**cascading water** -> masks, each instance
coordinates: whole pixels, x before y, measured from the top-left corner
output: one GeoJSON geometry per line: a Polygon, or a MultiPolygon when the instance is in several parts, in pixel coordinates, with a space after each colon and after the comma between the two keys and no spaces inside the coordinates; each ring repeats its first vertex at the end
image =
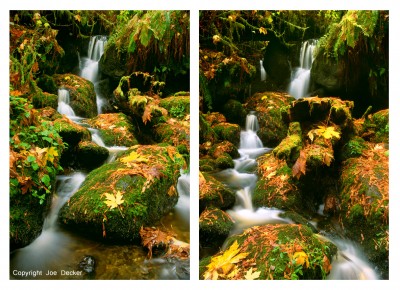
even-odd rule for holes
{"type": "Polygon", "coordinates": [[[88,51],[87,53],[88,57],[84,57],[80,58],[80,70],[81,68],[80,76],[92,82],[94,86],[96,94],[96,98],[98,114],[102,114],[102,107],[104,104],[104,100],[99,91],[97,83],[99,80],[99,62],[104,52],[104,49],[107,42],[107,36],[98,35],[96,36],[91,36],[88,47],[88,51]]]}
{"type": "Polygon", "coordinates": [[[317,44],[317,40],[312,39],[306,41],[302,43],[302,46],[300,52],[300,67],[294,69],[292,72],[291,82],[289,88],[289,94],[297,99],[304,97],[306,97],[309,92],[310,80],[310,74],[312,65],[314,58],[314,51],[317,44]]]}
{"type": "Polygon", "coordinates": [[[75,116],[75,112],[74,111],[70,105],[70,97],[69,92],[67,89],[61,88],[59,89],[58,90],[58,104],[57,111],[61,114],[63,114],[69,117],[73,117],[75,116]]]}
{"type": "Polygon", "coordinates": [[[260,78],[261,82],[266,81],[266,73],[265,69],[263,65],[263,60],[260,60],[260,78]]]}
{"type": "MultiPolygon", "coordinates": [[[[256,134],[259,128],[258,119],[253,111],[246,118],[246,123],[245,130],[241,132],[241,137],[239,150],[240,158],[234,160],[234,169],[228,169],[214,174],[215,177],[236,191],[236,203],[233,209],[227,211],[236,224],[230,234],[236,234],[240,233],[247,228],[257,225],[285,223],[293,223],[292,220],[280,216],[284,211],[271,208],[261,208],[255,209],[252,204],[252,193],[258,177],[253,173],[257,166],[256,158],[270,151],[270,148],[264,148],[262,142],[256,134]]],[[[378,276],[371,266],[360,249],[349,240],[337,239],[319,235],[321,239],[329,240],[338,247],[337,257],[333,259],[331,272],[327,278],[335,280],[354,279],[378,279],[378,276]]]]}
{"type": "Polygon", "coordinates": [[[251,226],[272,223],[288,223],[292,221],[279,217],[279,215],[282,211],[270,208],[261,208],[254,210],[252,203],[252,194],[258,177],[253,173],[257,165],[256,158],[270,151],[272,149],[264,147],[262,142],[257,135],[259,128],[257,117],[254,112],[250,112],[246,117],[246,121],[245,130],[242,131],[240,137],[240,145],[239,150],[240,158],[233,161],[235,165],[233,169],[224,170],[213,175],[218,179],[232,188],[236,190],[236,202],[235,207],[231,210],[227,211],[235,222],[235,227],[231,233],[237,233],[251,226]]]}

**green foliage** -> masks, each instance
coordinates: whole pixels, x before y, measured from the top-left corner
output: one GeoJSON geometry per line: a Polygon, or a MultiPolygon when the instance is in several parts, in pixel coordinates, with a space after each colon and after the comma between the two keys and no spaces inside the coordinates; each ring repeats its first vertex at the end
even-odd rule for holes
{"type": "MultiPolygon", "coordinates": [[[[329,57],[333,57],[337,59],[339,55],[342,56],[346,53],[348,47],[355,48],[358,43],[364,39],[372,37],[376,25],[379,18],[379,11],[349,10],[342,18],[339,23],[333,23],[330,28],[327,34],[319,40],[319,46],[324,50],[324,54],[329,57]]],[[[371,50],[376,45],[371,43],[371,50]]]]}
{"type": "Polygon", "coordinates": [[[171,116],[175,118],[182,119],[185,115],[185,108],[184,104],[180,103],[175,106],[172,106],[169,112],[171,116]]]}
{"type": "Polygon", "coordinates": [[[39,117],[37,111],[33,109],[31,104],[25,98],[10,96],[10,192],[11,196],[29,193],[33,196],[39,199],[41,205],[45,200],[47,195],[51,193],[56,174],[62,169],[59,165],[58,161],[62,151],[65,147],[58,133],[50,122],[39,117]]]}

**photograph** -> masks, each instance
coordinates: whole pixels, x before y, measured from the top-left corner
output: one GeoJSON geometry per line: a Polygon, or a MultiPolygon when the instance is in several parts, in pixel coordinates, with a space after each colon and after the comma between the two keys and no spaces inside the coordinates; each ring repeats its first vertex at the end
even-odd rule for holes
{"type": "Polygon", "coordinates": [[[9,15],[9,153],[9,213],[10,279],[67,280],[190,280],[190,83],[190,11],[181,10],[10,10],[9,15]]]}
{"type": "Polygon", "coordinates": [[[389,12],[385,10],[200,10],[199,16],[199,280],[388,280],[389,274],[389,12]]]}

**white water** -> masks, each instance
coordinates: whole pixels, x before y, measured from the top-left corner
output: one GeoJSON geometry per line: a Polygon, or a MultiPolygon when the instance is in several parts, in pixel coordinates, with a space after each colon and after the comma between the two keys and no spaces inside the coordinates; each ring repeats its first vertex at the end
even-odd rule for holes
{"type": "Polygon", "coordinates": [[[189,229],[190,215],[190,173],[184,173],[182,169],[181,170],[181,174],[179,178],[178,177],[177,189],[179,196],[178,202],[177,203],[175,207],[175,211],[182,224],[184,224],[187,229],[189,229]]]}
{"type": "Polygon", "coordinates": [[[270,151],[272,149],[264,147],[256,132],[260,129],[255,112],[251,112],[246,117],[246,122],[245,129],[241,132],[239,152],[240,158],[233,161],[235,165],[233,169],[227,169],[213,175],[219,180],[236,190],[236,203],[233,209],[227,211],[233,219],[235,223],[234,228],[230,234],[237,233],[251,226],[272,223],[290,223],[290,219],[284,219],[278,216],[282,211],[271,208],[264,208],[254,209],[252,203],[252,195],[257,179],[257,177],[254,171],[257,165],[256,158],[270,151]]]}
{"type": "Polygon", "coordinates": [[[102,107],[105,102],[103,98],[100,94],[97,85],[97,81],[98,83],[100,74],[99,72],[99,62],[104,52],[104,48],[107,42],[107,36],[98,35],[96,36],[91,36],[88,47],[88,51],[87,53],[88,57],[80,57],[80,67],[81,69],[80,76],[92,82],[94,86],[96,94],[96,99],[98,115],[102,113],[102,107]]]}
{"type": "Polygon", "coordinates": [[[57,111],[61,114],[63,114],[69,117],[73,117],[75,116],[75,112],[74,111],[70,105],[70,95],[68,90],[63,88],[59,88],[61,89],[58,89],[58,104],[57,111]]]}
{"type": "Polygon", "coordinates": [[[313,61],[314,61],[314,51],[317,44],[317,41],[313,39],[305,41],[302,45],[300,52],[300,67],[295,68],[292,72],[291,81],[290,85],[288,90],[290,95],[297,99],[304,97],[306,97],[309,92],[310,80],[310,73],[313,61]]]}
{"type": "Polygon", "coordinates": [[[266,81],[266,73],[265,69],[263,65],[263,60],[260,60],[260,80],[263,81],[261,82],[266,81]]]}

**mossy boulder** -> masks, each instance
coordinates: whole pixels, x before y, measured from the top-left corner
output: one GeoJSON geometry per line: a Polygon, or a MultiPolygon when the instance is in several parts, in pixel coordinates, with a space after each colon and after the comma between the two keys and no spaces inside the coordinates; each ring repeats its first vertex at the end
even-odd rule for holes
{"type": "Polygon", "coordinates": [[[207,142],[210,142],[210,144],[214,143],[218,138],[217,134],[215,132],[212,128],[213,122],[208,121],[207,115],[201,114],[200,112],[199,121],[199,125],[200,129],[199,134],[199,138],[200,144],[207,142]]]}
{"type": "Polygon", "coordinates": [[[388,276],[388,249],[389,229],[388,225],[389,219],[389,162],[388,151],[382,144],[367,143],[367,149],[363,150],[362,155],[358,157],[347,159],[344,163],[341,174],[340,180],[341,190],[339,198],[340,202],[340,217],[347,230],[348,236],[360,243],[369,259],[378,266],[384,276],[388,276]]]}
{"type": "Polygon", "coordinates": [[[202,172],[212,172],[216,170],[217,168],[216,164],[215,159],[208,155],[204,155],[206,156],[201,156],[201,158],[199,161],[199,170],[202,172]]]}
{"type": "Polygon", "coordinates": [[[206,208],[201,214],[199,220],[199,226],[200,246],[205,247],[218,247],[222,245],[224,241],[228,236],[230,231],[233,227],[234,222],[228,213],[216,208],[206,208]]]}
{"type": "Polygon", "coordinates": [[[256,111],[260,128],[257,134],[262,141],[264,146],[269,147],[275,147],[285,138],[288,127],[287,123],[282,119],[281,112],[284,108],[291,104],[295,99],[286,93],[272,92],[263,92],[261,93],[257,93],[246,100],[244,107],[250,111],[256,111]]]}
{"type": "Polygon", "coordinates": [[[298,188],[298,181],[292,177],[292,168],[288,166],[285,160],[279,159],[271,153],[269,153],[262,156],[257,159],[259,173],[259,177],[253,195],[253,205],[257,207],[274,207],[280,209],[299,211],[303,208],[304,202],[301,193],[298,188]]]}
{"type": "Polygon", "coordinates": [[[222,170],[224,169],[233,168],[234,166],[234,162],[232,158],[229,154],[225,153],[224,153],[220,155],[215,159],[215,163],[217,168],[222,170]]]}
{"type": "Polygon", "coordinates": [[[207,258],[200,262],[200,279],[239,280],[244,280],[246,275],[250,273],[257,273],[257,280],[288,280],[325,279],[329,273],[332,260],[337,251],[336,246],[330,242],[324,239],[320,239],[309,227],[301,225],[285,224],[287,225],[280,224],[276,225],[271,225],[255,226],[246,230],[243,234],[230,237],[226,244],[225,250],[221,251],[210,258],[207,258]]]}
{"type": "Polygon", "coordinates": [[[186,152],[189,153],[190,151],[190,120],[178,120],[174,118],[170,118],[164,123],[160,123],[154,126],[155,140],[161,143],[167,143],[171,145],[176,146],[182,145],[186,148],[186,152]]]}
{"type": "Polygon", "coordinates": [[[109,156],[109,152],[106,148],[102,147],[91,141],[82,141],[78,144],[77,149],[76,158],[78,162],[79,167],[90,171],[98,167],[104,163],[109,156]]]}
{"type": "Polygon", "coordinates": [[[351,101],[342,100],[338,98],[330,97],[328,98],[310,97],[299,99],[293,102],[282,111],[282,117],[287,122],[313,122],[311,123],[323,122],[327,123],[328,121],[339,126],[341,130],[350,129],[353,127],[352,111],[354,107],[354,103],[351,101]]]}
{"type": "Polygon", "coordinates": [[[50,107],[56,109],[58,105],[58,97],[57,95],[45,92],[44,92],[40,90],[32,96],[32,102],[35,108],[41,108],[50,107]]]}
{"type": "Polygon", "coordinates": [[[127,147],[139,144],[134,134],[135,130],[129,119],[125,114],[121,113],[110,113],[108,114],[100,114],[94,118],[83,121],[88,124],[92,127],[99,130],[99,133],[106,146],[127,146],[127,147]]]}
{"type": "Polygon", "coordinates": [[[340,151],[340,156],[342,160],[344,160],[361,156],[363,150],[367,148],[366,141],[362,138],[357,136],[353,136],[352,138],[345,143],[340,151]]]}
{"type": "Polygon", "coordinates": [[[239,125],[225,122],[223,122],[212,126],[212,128],[217,135],[220,141],[226,140],[234,144],[239,144],[240,140],[240,133],[241,129],[239,125]]]}
{"type": "Polygon", "coordinates": [[[212,146],[209,150],[208,154],[214,158],[218,158],[221,155],[226,153],[227,154],[231,156],[232,158],[236,158],[240,157],[240,155],[236,146],[230,142],[228,141],[223,141],[221,142],[216,144],[212,146]]]}
{"type": "Polygon", "coordinates": [[[290,162],[294,163],[299,156],[300,151],[302,147],[302,133],[300,123],[296,122],[289,123],[288,135],[279,143],[279,145],[274,148],[272,152],[277,158],[285,160],[289,163],[290,162]]]}
{"type": "Polygon", "coordinates": [[[180,170],[185,164],[184,160],[174,147],[170,146],[163,147],[154,145],[137,145],[132,147],[115,161],[104,165],[90,172],[79,190],[71,197],[69,202],[61,209],[59,217],[61,223],[71,228],[75,231],[79,231],[98,239],[126,242],[138,241],[139,231],[142,226],[154,226],[167,213],[172,210],[178,200],[178,194],[176,188],[180,170]],[[107,204],[107,200],[114,203],[115,207],[107,204]]]}
{"type": "Polygon", "coordinates": [[[357,134],[367,141],[378,143],[382,142],[383,143],[389,143],[389,111],[388,109],[382,110],[375,113],[369,115],[364,118],[360,119],[355,122],[358,126],[357,126],[357,134]]]}
{"type": "Polygon", "coordinates": [[[96,95],[93,83],[83,78],[73,74],[57,74],[53,76],[56,83],[59,88],[64,88],[68,90],[70,95],[70,105],[73,109],[76,115],[82,117],[91,118],[97,115],[96,95]]]}
{"type": "Polygon", "coordinates": [[[228,122],[238,124],[241,126],[244,126],[247,113],[246,110],[242,104],[238,101],[233,99],[230,99],[223,105],[222,112],[226,118],[228,122]]]}
{"type": "Polygon", "coordinates": [[[182,96],[172,96],[165,98],[161,99],[159,105],[167,110],[170,116],[174,118],[182,119],[188,114],[190,114],[190,96],[188,95],[184,95],[182,96]]]}
{"type": "Polygon", "coordinates": [[[222,209],[227,209],[233,206],[235,199],[235,193],[230,189],[222,183],[209,174],[205,172],[200,172],[200,194],[199,192],[200,202],[199,206],[201,212],[207,207],[214,207],[222,209]]]}
{"type": "Polygon", "coordinates": [[[90,131],[86,128],[79,125],[73,122],[68,118],[64,116],[62,118],[56,119],[53,123],[54,127],[58,132],[64,142],[66,142],[69,146],[69,148],[76,146],[80,141],[89,141],[91,140],[91,136],[90,131]]]}
{"type": "Polygon", "coordinates": [[[53,77],[52,77],[48,75],[44,74],[45,75],[41,75],[36,81],[38,87],[45,92],[49,92],[48,93],[57,95],[58,87],[53,77]]]}
{"type": "Polygon", "coordinates": [[[20,195],[22,194],[14,195],[10,194],[10,210],[9,214],[10,218],[9,230],[10,236],[10,251],[27,246],[39,236],[42,230],[44,221],[51,201],[51,196],[47,194],[47,200],[41,205],[38,198],[34,197],[30,194],[20,195]]]}

